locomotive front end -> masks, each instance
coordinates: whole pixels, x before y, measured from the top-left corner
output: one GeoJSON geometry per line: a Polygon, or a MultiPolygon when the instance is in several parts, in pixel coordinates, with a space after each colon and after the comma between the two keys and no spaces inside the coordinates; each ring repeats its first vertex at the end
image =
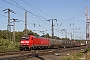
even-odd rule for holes
{"type": "Polygon", "coordinates": [[[28,36],[23,36],[20,42],[20,50],[29,50],[30,46],[29,48],[30,42],[29,38],[31,37],[28,36]]]}

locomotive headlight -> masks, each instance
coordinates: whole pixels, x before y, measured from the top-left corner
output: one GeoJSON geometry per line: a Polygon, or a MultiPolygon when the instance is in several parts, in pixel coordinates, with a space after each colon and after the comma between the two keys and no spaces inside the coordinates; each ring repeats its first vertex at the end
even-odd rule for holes
{"type": "Polygon", "coordinates": [[[29,41],[26,41],[26,43],[29,43],[29,41]]]}
{"type": "Polygon", "coordinates": [[[24,43],[24,41],[21,41],[21,43],[24,43]]]}

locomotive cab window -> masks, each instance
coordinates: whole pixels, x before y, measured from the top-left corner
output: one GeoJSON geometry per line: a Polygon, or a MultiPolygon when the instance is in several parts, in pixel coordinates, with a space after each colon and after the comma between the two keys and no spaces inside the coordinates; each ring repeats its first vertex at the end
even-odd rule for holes
{"type": "Polygon", "coordinates": [[[23,39],[21,40],[29,40],[29,36],[25,36],[21,38],[23,39]]]}

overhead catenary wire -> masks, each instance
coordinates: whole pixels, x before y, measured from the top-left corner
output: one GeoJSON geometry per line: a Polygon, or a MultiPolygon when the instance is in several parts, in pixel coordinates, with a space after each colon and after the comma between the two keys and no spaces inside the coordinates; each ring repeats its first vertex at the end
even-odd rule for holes
{"type": "MultiPolygon", "coordinates": [[[[35,23],[36,26],[48,29],[48,28],[41,26],[41,24],[37,24],[35,23]]],[[[34,25],[34,23],[27,22],[29,24],[34,25]]],[[[8,17],[8,16],[0,14],[1,16],[8,17]]],[[[25,21],[19,19],[20,22],[25,22],[25,21]]],[[[9,17],[12,19],[13,19],[13,17],[9,17]]],[[[6,22],[5,24],[7,24],[6,22]]]]}
{"type": "MultiPolygon", "coordinates": [[[[49,28],[44,27],[39,24],[37,24],[35,23],[36,26],[48,29],[49,28]]],[[[29,24],[34,25],[34,23],[27,22],[29,24]]],[[[1,16],[8,17],[8,16],[0,14],[1,16]]],[[[20,22],[25,22],[25,21],[19,19],[20,22]]],[[[13,19],[13,17],[9,17],[12,19],[13,19]]],[[[5,24],[7,24],[6,22],[5,24]]]]}
{"type": "Polygon", "coordinates": [[[36,9],[37,10],[50,17],[53,18],[52,16],[38,8],[33,5],[30,5],[32,4],[27,2],[24,0],[20,0],[22,1],[32,8],[34,11],[36,9]]]}
{"type": "MultiPolygon", "coordinates": [[[[30,5],[30,3],[25,2],[27,1],[21,0],[23,2],[33,9],[35,12],[35,9],[39,10],[38,9],[30,5]]],[[[40,17],[46,20],[47,20],[47,19],[41,16],[38,17],[40,17]]],[[[37,13],[40,15],[38,12],[37,13]]]]}
{"type": "MultiPolygon", "coordinates": [[[[14,6],[19,8],[21,9],[23,8],[17,7],[19,6],[12,5],[14,6]]],[[[12,4],[8,2],[9,4],[13,5],[12,4]]],[[[20,20],[23,22],[25,21],[20,20]]],[[[36,16],[35,13],[34,15],[36,16]]],[[[24,8],[23,10],[25,10],[24,8]]],[[[30,12],[29,11],[29,13],[30,13],[30,12]]],[[[38,17],[37,16],[37,18],[38,18],[38,17]]],[[[40,27],[41,27],[41,26],[40,25],[40,27]]],[[[43,28],[44,28],[44,27],[43,26],[43,28]]]]}
{"type": "MultiPolygon", "coordinates": [[[[26,9],[24,9],[25,7],[23,8],[23,6],[15,0],[12,1],[12,0],[9,1],[9,3],[13,4],[13,1],[15,2],[16,1],[16,3],[14,4],[15,5],[17,6],[17,8],[19,8],[19,9],[21,8],[21,10],[24,10],[25,11],[26,9]],[[18,3],[19,5],[15,4],[18,3]],[[22,7],[20,7],[21,5],[22,7]],[[19,5],[20,5],[20,6],[19,5]],[[19,7],[20,7],[20,8],[19,7]]],[[[35,14],[32,15],[40,20],[41,19],[42,20],[42,19],[45,20],[46,20],[40,17],[41,16],[36,14],[34,11],[35,14]]],[[[41,23],[40,25],[38,23],[35,23],[37,26],[42,27],[41,23]]],[[[74,19],[78,14],[77,14],[73,17],[70,20],[74,19]]],[[[55,29],[58,29],[59,30],[59,29],[62,29],[60,27],[56,28],[57,26],[55,26],[55,29]]],[[[32,7],[34,10],[37,10],[35,9],[36,7],[34,8],[33,5],[32,7]]],[[[67,29],[67,26],[65,26],[63,25],[65,29],[66,28],[67,29]]],[[[32,24],[33,25],[33,23],[30,23],[28,22],[28,24],[32,24]]],[[[4,0],[8,2],[7,0],[4,0]]],[[[58,21],[62,19],[59,19],[58,21]]],[[[69,20],[69,19],[66,19],[66,20],[69,20]]],[[[22,22],[24,22],[23,19],[22,22]]],[[[58,23],[58,26],[59,26],[59,23],[58,23]]],[[[27,0],[25,0],[26,2],[27,0]]],[[[30,10],[28,10],[30,12],[30,10]]],[[[62,23],[63,24],[63,22],[62,23]]],[[[24,1],[24,0],[23,0],[24,1]]],[[[20,2],[21,2],[21,1],[20,2]]],[[[42,12],[43,12],[43,11],[42,12]]],[[[64,19],[63,19],[64,20],[64,19]]],[[[45,22],[45,21],[44,21],[45,22]]],[[[65,21],[66,22],[66,21],[65,21]]],[[[66,25],[66,24],[65,25],[66,25]]],[[[61,25],[60,25],[61,26],[61,25]]]]}
{"type": "MultiPolygon", "coordinates": [[[[27,10],[22,7],[18,7],[18,6],[11,3],[5,0],[1,0],[5,2],[18,8],[28,12],[40,20],[44,22],[48,25],[45,21],[40,18],[38,17],[41,17],[27,10]]],[[[19,3],[18,5],[20,6],[19,3]]]]}
{"type": "MultiPolygon", "coordinates": [[[[34,10],[36,9],[40,11],[41,13],[42,11],[33,6],[30,5],[30,3],[28,3],[24,0],[20,0],[22,1],[34,10]]],[[[37,12],[39,15],[34,14],[34,16],[35,16],[39,19],[41,20],[39,17],[43,18],[44,20],[48,20],[47,19],[41,16],[39,16],[41,15],[37,12]]],[[[46,22],[42,20],[44,22],[47,24],[46,22]]],[[[49,25],[49,24],[48,23],[48,25],[49,25]]]]}
{"type": "MultiPolygon", "coordinates": [[[[36,3],[49,12],[53,14],[53,13],[43,6],[39,3],[37,2],[38,1],[32,0],[36,3]]],[[[54,16],[52,16],[44,12],[44,13],[52,18],[54,18],[54,16]]],[[[54,13],[54,15],[55,15],[55,14],[54,13]]]]}
{"type": "MultiPolygon", "coordinates": [[[[18,3],[15,2],[13,2],[16,3],[17,5],[15,5],[5,0],[2,0],[3,1],[18,8],[28,12],[28,13],[32,14],[34,16],[40,20],[46,23],[47,24],[45,21],[38,17],[41,17],[41,16],[38,15],[29,11],[21,6],[18,3]],[[19,5],[17,6],[17,5],[19,5]]],[[[43,19],[46,19],[42,17],[43,19]]],[[[13,0],[12,0],[13,1],[13,0]]]]}
{"type": "MultiPolygon", "coordinates": [[[[52,15],[55,15],[54,13],[53,13],[49,10],[40,4],[41,4],[34,0],[33,1],[49,12],[52,13],[52,15]]],[[[53,16],[50,15],[47,15],[53,18],[53,16]]],[[[55,27],[57,27],[59,31],[60,30],[56,25],[55,27]]],[[[58,21],[62,19],[60,19],[58,21]]],[[[56,15],[57,16],[57,15],[56,15]]],[[[59,24],[58,25],[59,25],[59,24]]]]}
{"type": "MultiPolygon", "coordinates": [[[[6,3],[8,3],[12,5],[21,9],[25,10],[22,6],[21,8],[15,5],[8,2],[6,3]]],[[[37,18],[38,18],[36,14],[34,14],[37,18]]],[[[30,13],[32,12],[27,11],[30,13]]],[[[41,27],[40,25],[39,27],[41,27]]],[[[4,1],[6,2],[5,0],[4,1]]],[[[20,5],[19,4],[19,6],[20,6],[20,5]]],[[[39,17],[39,19],[40,19],[40,18],[39,17]]],[[[45,23],[46,23],[46,22],[45,21],[45,23]]]]}
{"type": "MultiPolygon", "coordinates": [[[[49,24],[39,18],[40,17],[44,19],[44,20],[48,20],[47,19],[41,16],[39,16],[33,13],[35,17],[36,17],[40,20],[44,22],[49,25],[49,24]]],[[[22,1],[24,2],[30,6],[30,4],[26,3],[28,2],[22,1]]],[[[20,6],[20,5],[12,0],[12,1],[20,6]]],[[[39,27],[41,27],[40,25],[39,27]]],[[[23,8],[23,7],[22,6],[22,8],[23,8]]],[[[34,10],[34,9],[33,8],[33,10],[34,10]]],[[[39,13],[39,15],[40,15],[40,14],[39,13]]],[[[44,27],[43,26],[43,28],[44,28],[44,27]]]]}
{"type": "MultiPolygon", "coordinates": [[[[39,3],[35,0],[32,0],[43,8],[45,9],[51,13],[55,15],[55,14],[50,11],[39,3]]],[[[68,19],[63,19],[64,20],[68,20],[66,22],[69,20],[71,20],[75,18],[80,12],[81,14],[81,11],[79,11],[79,12],[75,14],[72,18],[68,19]]],[[[62,19],[58,19],[58,21],[61,20],[62,20],[62,19]]],[[[84,9],[85,9],[85,8],[84,7],[84,9]]],[[[57,15],[56,14],[56,16],[57,16],[57,15]]]]}

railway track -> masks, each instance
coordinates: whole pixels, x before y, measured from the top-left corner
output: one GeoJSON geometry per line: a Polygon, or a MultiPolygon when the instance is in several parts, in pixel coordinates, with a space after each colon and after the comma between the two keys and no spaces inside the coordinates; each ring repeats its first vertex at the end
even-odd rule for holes
{"type": "MultiPolygon", "coordinates": [[[[36,57],[40,59],[42,58],[38,56],[50,55],[54,55],[59,52],[60,53],[66,52],[72,50],[78,50],[86,48],[84,47],[76,47],[74,48],[65,48],[53,49],[39,50],[25,51],[20,51],[12,52],[0,53],[0,59],[3,60],[18,60],[23,59],[24,60],[28,58],[28,57],[31,58],[32,58],[36,57]]],[[[59,53],[58,55],[60,55],[59,53]]]]}

